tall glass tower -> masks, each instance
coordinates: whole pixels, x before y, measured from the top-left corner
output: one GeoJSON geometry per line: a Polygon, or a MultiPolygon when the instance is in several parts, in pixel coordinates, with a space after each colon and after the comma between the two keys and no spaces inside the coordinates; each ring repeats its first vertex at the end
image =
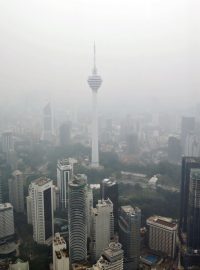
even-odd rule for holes
{"type": "Polygon", "coordinates": [[[92,101],[93,105],[92,114],[92,155],[91,166],[95,168],[95,167],[98,168],[99,166],[99,158],[98,139],[98,119],[97,100],[97,93],[102,83],[102,81],[101,77],[97,74],[96,61],[96,55],[95,44],[94,46],[94,64],[93,68],[92,73],[93,74],[88,77],[88,82],[89,86],[92,90],[92,101]]]}

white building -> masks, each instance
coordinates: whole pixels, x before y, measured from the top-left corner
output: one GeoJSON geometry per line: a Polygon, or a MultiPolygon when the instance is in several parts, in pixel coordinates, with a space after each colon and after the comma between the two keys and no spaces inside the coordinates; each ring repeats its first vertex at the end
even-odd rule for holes
{"type": "Polygon", "coordinates": [[[11,204],[12,204],[15,211],[19,213],[23,213],[24,211],[24,177],[22,172],[18,170],[15,170],[12,175],[12,178],[8,180],[9,192],[9,200],[11,204]]]}
{"type": "Polygon", "coordinates": [[[33,235],[33,239],[39,244],[45,244],[49,243],[50,238],[53,236],[53,187],[52,180],[45,178],[41,177],[32,182],[29,187],[29,195],[31,198],[31,202],[30,202],[32,211],[32,215],[33,235]]]}
{"type": "Polygon", "coordinates": [[[71,163],[69,159],[66,159],[62,160],[58,160],[57,165],[57,185],[59,189],[60,195],[60,204],[61,208],[63,208],[67,209],[68,207],[68,185],[71,180],[72,180],[73,170],[73,163],[71,163]]]}
{"type": "Polygon", "coordinates": [[[112,242],[109,245],[109,247],[105,249],[102,255],[95,265],[93,266],[93,270],[123,270],[123,252],[122,247],[120,243],[112,242]]]}
{"type": "Polygon", "coordinates": [[[86,261],[87,257],[87,207],[86,203],[87,183],[87,177],[84,175],[77,175],[69,184],[69,207],[68,211],[69,233],[69,247],[70,263],[73,263],[86,261]]]}
{"type": "Polygon", "coordinates": [[[69,270],[69,257],[68,255],[66,243],[63,237],[61,237],[59,233],[56,233],[53,242],[53,270],[69,270]]]}
{"type": "Polygon", "coordinates": [[[26,199],[26,203],[27,217],[27,222],[28,224],[32,224],[32,197],[31,196],[27,196],[26,199]]]}
{"type": "Polygon", "coordinates": [[[109,244],[111,239],[114,235],[114,224],[113,209],[113,205],[110,199],[106,199],[108,200],[99,200],[97,206],[96,204],[96,208],[93,208],[92,212],[92,216],[91,237],[91,252],[93,260],[96,261],[101,255],[103,251],[109,244]]]}
{"type": "Polygon", "coordinates": [[[149,229],[149,248],[153,250],[162,252],[168,256],[174,258],[176,249],[176,242],[177,228],[177,224],[170,218],[163,217],[157,216],[153,216],[147,219],[147,225],[149,229]]]}
{"type": "Polygon", "coordinates": [[[0,239],[1,239],[14,235],[14,223],[13,210],[13,206],[9,203],[3,203],[5,204],[0,204],[0,239]]]}

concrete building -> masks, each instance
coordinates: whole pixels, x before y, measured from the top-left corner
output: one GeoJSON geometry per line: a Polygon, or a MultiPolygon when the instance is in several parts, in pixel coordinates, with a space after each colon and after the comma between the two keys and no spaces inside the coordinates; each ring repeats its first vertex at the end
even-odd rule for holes
{"type": "Polygon", "coordinates": [[[123,252],[122,247],[120,243],[112,242],[111,242],[108,247],[103,251],[102,255],[95,265],[93,266],[93,270],[123,270],[123,252]]]}
{"type": "Polygon", "coordinates": [[[93,190],[88,184],[87,189],[86,198],[86,202],[87,218],[87,236],[91,238],[91,221],[92,217],[93,203],[93,190]]]}
{"type": "Polygon", "coordinates": [[[86,261],[87,257],[87,207],[86,203],[87,181],[87,177],[84,175],[76,175],[73,180],[69,184],[69,206],[68,211],[69,233],[69,247],[70,263],[73,263],[86,261]]]}
{"type": "Polygon", "coordinates": [[[157,216],[153,216],[147,219],[148,232],[149,234],[148,245],[149,243],[149,248],[155,251],[158,251],[162,252],[168,256],[172,258],[175,258],[176,246],[177,228],[177,224],[170,218],[163,217],[157,216]]]}
{"type": "Polygon", "coordinates": [[[15,211],[19,213],[23,213],[24,211],[24,176],[22,172],[18,170],[15,170],[12,175],[12,178],[8,180],[9,190],[9,200],[11,204],[12,204],[15,211]]]}
{"type": "Polygon", "coordinates": [[[8,154],[11,150],[11,152],[14,151],[14,142],[13,135],[12,131],[5,131],[4,133],[3,131],[2,138],[2,149],[5,154],[8,154]]]}
{"type": "Polygon", "coordinates": [[[98,168],[99,166],[99,158],[98,139],[98,119],[97,100],[97,93],[102,83],[102,81],[101,77],[97,74],[96,61],[96,57],[95,44],[94,46],[94,64],[92,72],[92,75],[88,77],[88,82],[89,86],[92,90],[92,103],[93,107],[92,114],[92,155],[91,166],[95,168],[98,168]]]}
{"type": "Polygon", "coordinates": [[[64,159],[62,160],[58,160],[57,165],[57,185],[59,189],[60,193],[60,205],[62,209],[67,209],[68,207],[68,185],[72,178],[73,174],[73,165],[74,164],[70,163],[69,159],[64,159]]]}
{"type": "Polygon", "coordinates": [[[56,233],[53,242],[53,270],[69,270],[70,268],[69,262],[69,258],[67,250],[67,246],[65,241],[63,237],[60,236],[60,233],[56,233]]]}
{"type": "Polygon", "coordinates": [[[29,270],[29,262],[27,261],[25,262],[19,259],[17,259],[15,263],[11,264],[9,264],[9,270],[29,270]]]}
{"type": "Polygon", "coordinates": [[[44,108],[43,111],[43,127],[41,139],[43,141],[49,142],[53,142],[54,138],[54,132],[53,117],[51,105],[49,102],[44,108]]]}
{"type": "Polygon", "coordinates": [[[26,203],[27,217],[27,222],[28,224],[32,224],[32,197],[31,196],[27,196],[26,199],[26,203]]]}
{"type": "Polygon", "coordinates": [[[190,133],[195,131],[195,118],[193,117],[184,117],[186,116],[182,117],[181,124],[181,140],[182,154],[184,154],[185,145],[187,136],[189,135],[187,134],[191,134],[190,133]]]}
{"type": "Polygon", "coordinates": [[[99,200],[97,206],[96,204],[96,208],[93,208],[92,212],[92,216],[91,237],[91,252],[93,260],[96,261],[101,255],[104,249],[107,247],[114,235],[114,224],[113,209],[113,205],[110,199],[106,199],[108,200],[99,200]]]}
{"type": "Polygon", "coordinates": [[[108,198],[112,201],[113,205],[114,223],[114,232],[118,232],[118,217],[119,203],[118,186],[118,185],[117,181],[113,178],[108,178],[110,179],[103,179],[101,183],[101,198],[105,200],[109,199],[108,198]]]}
{"type": "Polygon", "coordinates": [[[33,235],[33,239],[39,244],[48,244],[51,239],[53,235],[53,187],[52,180],[42,177],[44,178],[41,177],[32,182],[29,187],[29,196],[31,197],[32,215],[33,235]]]}
{"type": "Polygon", "coordinates": [[[122,245],[122,247],[124,251],[124,269],[129,270],[137,270],[139,266],[140,250],[140,239],[141,217],[141,210],[137,207],[132,208],[134,207],[127,205],[129,206],[123,206],[120,208],[119,215],[119,240],[122,245]]]}
{"type": "Polygon", "coordinates": [[[0,204],[0,239],[3,239],[14,235],[14,223],[13,210],[13,206],[9,203],[3,203],[5,204],[0,204]]]}

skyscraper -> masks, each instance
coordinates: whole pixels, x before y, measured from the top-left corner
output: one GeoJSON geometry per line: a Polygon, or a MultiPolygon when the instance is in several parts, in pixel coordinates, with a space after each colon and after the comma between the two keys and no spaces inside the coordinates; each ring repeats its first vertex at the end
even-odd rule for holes
{"type": "Polygon", "coordinates": [[[43,112],[43,125],[42,138],[41,136],[42,141],[52,142],[53,140],[53,117],[52,113],[51,104],[49,103],[44,107],[43,112]]]}
{"type": "Polygon", "coordinates": [[[92,101],[93,105],[92,116],[92,155],[91,166],[95,168],[98,168],[99,166],[99,158],[98,139],[98,119],[97,100],[97,93],[102,83],[102,81],[101,77],[97,74],[96,61],[96,57],[95,44],[94,46],[94,64],[92,72],[92,75],[88,77],[88,83],[90,87],[92,90],[92,101]]]}
{"type": "Polygon", "coordinates": [[[2,173],[0,168],[0,204],[3,203],[3,197],[2,184],[2,173]]]}
{"type": "Polygon", "coordinates": [[[71,179],[72,179],[73,171],[73,165],[68,159],[64,159],[62,160],[58,160],[57,165],[57,185],[59,189],[60,195],[60,202],[61,208],[66,209],[68,208],[68,185],[71,179]]]}
{"type": "Polygon", "coordinates": [[[5,204],[0,204],[0,239],[3,239],[14,235],[14,223],[13,208],[11,204],[9,203],[3,203],[5,204]]]}
{"type": "Polygon", "coordinates": [[[50,239],[53,235],[53,187],[52,180],[45,178],[42,178],[42,177],[35,180],[30,184],[29,189],[29,195],[31,198],[32,219],[33,231],[33,239],[39,244],[47,244],[50,240],[50,239]]]}
{"type": "Polygon", "coordinates": [[[70,263],[86,261],[87,257],[87,208],[86,203],[87,181],[87,177],[84,175],[77,175],[69,184],[69,206],[68,211],[69,233],[69,249],[70,263]]]}
{"type": "Polygon", "coordinates": [[[69,270],[69,257],[68,255],[66,243],[63,237],[60,236],[60,233],[56,233],[53,242],[53,270],[69,270]]]}
{"type": "Polygon", "coordinates": [[[96,208],[93,208],[92,215],[91,237],[91,252],[93,260],[96,261],[101,255],[103,251],[108,245],[110,243],[111,239],[114,235],[114,227],[113,220],[114,222],[113,213],[113,205],[109,198],[106,200],[99,200],[97,206],[96,204],[96,208]]]}
{"type": "Polygon", "coordinates": [[[102,180],[101,187],[101,198],[105,200],[109,198],[112,201],[113,205],[114,223],[114,231],[117,232],[118,230],[118,209],[119,205],[118,198],[118,185],[117,181],[113,178],[108,178],[110,179],[106,179],[102,180]]]}
{"type": "Polygon", "coordinates": [[[122,246],[120,243],[116,242],[111,242],[107,248],[103,251],[102,255],[95,265],[94,265],[92,269],[95,270],[123,270],[123,253],[122,246]]]}
{"type": "Polygon", "coordinates": [[[129,206],[123,206],[120,208],[119,217],[119,240],[122,245],[122,247],[124,251],[124,269],[129,270],[137,270],[139,265],[140,251],[140,238],[141,216],[141,211],[138,207],[132,208],[134,207],[127,205],[129,206]]]}
{"type": "Polygon", "coordinates": [[[8,182],[9,186],[9,200],[13,206],[14,210],[19,213],[23,213],[24,211],[24,178],[22,172],[18,170],[17,170],[13,172],[12,177],[8,182]]]}
{"type": "Polygon", "coordinates": [[[182,153],[184,154],[185,145],[187,136],[189,134],[192,132],[194,132],[195,128],[195,118],[193,117],[182,117],[181,126],[181,141],[182,153]]]}

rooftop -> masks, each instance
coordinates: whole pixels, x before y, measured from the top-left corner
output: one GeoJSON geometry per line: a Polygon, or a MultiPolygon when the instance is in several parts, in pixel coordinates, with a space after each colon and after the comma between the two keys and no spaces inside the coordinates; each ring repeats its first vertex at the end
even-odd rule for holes
{"type": "Polygon", "coordinates": [[[41,177],[33,181],[34,184],[40,186],[42,186],[46,184],[51,182],[52,180],[48,178],[44,177],[41,177]]]}
{"type": "Polygon", "coordinates": [[[0,210],[4,210],[9,208],[13,208],[13,206],[9,203],[2,203],[4,204],[0,204],[0,210]]]}
{"type": "Polygon", "coordinates": [[[113,178],[106,178],[108,179],[103,179],[102,182],[102,184],[106,184],[108,186],[112,186],[116,184],[116,180],[113,178]]]}
{"type": "Polygon", "coordinates": [[[137,213],[141,211],[138,207],[134,207],[134,209],[132,206],[128,205],[126,206],[121,206],[121,209],[127,214],[131,216],[131,215],[135,215],[137,213]]]}
{"type": "Polygon", "coordinates": [[[162,225],[169,228],[176,228],[177,226],[177,224],[170,218],[163,217],[159,216],[153,216],[149,218],[148,217],[147,222],[151,222],[159,225],[162,225]]]}

